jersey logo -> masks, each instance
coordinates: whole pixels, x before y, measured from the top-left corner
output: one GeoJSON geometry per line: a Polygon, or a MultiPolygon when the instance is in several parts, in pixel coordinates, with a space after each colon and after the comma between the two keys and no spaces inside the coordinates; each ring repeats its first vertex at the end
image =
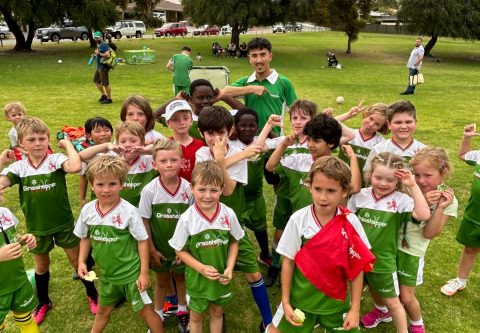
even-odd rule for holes
{"type": "Polygon", "coordinates": [[[187,192],[188,191],[183,191],[181,194],[181,198],[183,201],[187,201],[189,200],[189,196],[187,192]]]}
{"type": "Polygon", "coordinates": [[[191,170],[191,163],[190,159],[186,158],[182,158],[181,169],[185,172],[189,170],[191,170]]]}
{"type": "Polygon", "coordinates": [[[146,171],[147,167],[147,166],[145,162],[141,162],[138,167],[140,171],[146,171]]]}
{"type": "Polygon", "coordinates": [[[51,171],[55,171],[56,169],[56,164],[53,162],[49,162],[49,170],[51,171]]]}
{"type": "Polygon", "coordinates": [[[397,203],[395,199],[390,200],[392,201],[387,202],[387,207],[388,209],[396,211],[398,207],[397,203]]]}
{"type": "Polygon", "coordinates": [[[117,215],[112,217],[112,222],[115,226],[116,223],[117,226],[121,226],[122,222],[121,218],[120,213],[117,213],[117,215]]]}
{"type": "Polygon", "coordinates": [[[8,226],[13,225],[12,220],[13,222],[13,219],[3,214],[1,215],[0,216],[0,221],[3,226],[8,226]]]}
{"type": "Polygon", "coordinates": [[[230,221],[229,223],[228,215],[227,217],[226,215],[222,217],[221,224],[222,226],[229,227],[230,225],[230,221]]]}

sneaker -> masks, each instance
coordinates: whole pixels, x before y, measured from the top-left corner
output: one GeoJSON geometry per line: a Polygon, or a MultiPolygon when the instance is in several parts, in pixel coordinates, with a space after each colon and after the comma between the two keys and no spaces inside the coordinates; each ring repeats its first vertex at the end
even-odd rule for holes
{"type": "Polygon", "coordinates": [[[261,254],[260,254],[257,259],[259,263],[265,265],[267,268],[271,266],[272,262],[272,259],[270,255],[265,256],[261,254]]]}
{"type": "Polygon", "coordinates": [[[163,310],[164,318],[166,319],[172,316],[177,314],[178,306],[178,305],[170,303],[171,302],[165,301],[164,303],[163,310]]]}
{"type": "Polygon", "coordinates": [[[424,325],[411,325],[409,328],[409,332],[412,333],[424,333],[426,332],[425,329],[424,325]]]}
{"type": "Polygon", "coordinates": [[[457,293],[457,292],[463,290],[466,286],[467,285],[456,278],[448,281],[441,289],[441,293],[447,296],[452,296],[457,293]]]}
{"type": "Polygon", "coordinates": [[[266,327],[263,321],[261,321],[259,327],[259,331],[260,333],[264,333],[266,331],[267,327],[267,325],[266,327]]]}
{"type": "Polygon", "coordinates": [[[181,311],[183,312],[177,312],[178,328],[178,332],[181,333],[189,333],[189,316],[188,312],[181,311]]]}
{"type": "Polygon", "coordinates": [[[87,296],[90,309],[90,310],[93,315],[96,315],[97,311],[97,300],[95,300],[89,296],[87,296]]]}
{"type": "Polygon", "coordinates": [[[51,302],[47,302],[49,303],[39,304],[33,312],[33,318],[37,325],[41,324],[44,320],[46,315],[51,308],[52,307],[52,303],[51,302]]]}
{"type": "Polygon", "coordinates": [[[277,278],[280,272],[280,267],[272,266],[270,266],[268,270],[268,275],[264,277],[264,283],[266,287],[270,287],[274,285],[277,278]]]}
{"type": "Polygon", "coordinates": [[[97,101],[101,102],[107,99],[107,96],[105,95],[101,95],[100,99],[97,101]]]}
{"type": "Polygon", "coordinates": [[[109,104],[113,103],[112,99],[107,98],[105,99],[99,103],[103,104],[109,104]]]}
{"type": "Polygon", "coordinates": [[[361,321],[362,325],[366,328],[373,328],[377,326],[379,324],[383,322],[391,322],[392,318],[389,312],[384,312],[374,307],[373,310],[366,314],[367,315],[362,316],[361,321]]]}

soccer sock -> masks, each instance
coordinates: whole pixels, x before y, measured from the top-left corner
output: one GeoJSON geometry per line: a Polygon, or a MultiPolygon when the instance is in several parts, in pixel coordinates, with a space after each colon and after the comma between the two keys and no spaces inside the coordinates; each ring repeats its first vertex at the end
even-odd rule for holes
{"type": "Polygon", "coordinates": [[[85,287],[87,296],[88,296],[94,300],[96,301],[98,297],[98,294],[93,281],[87,281],[83,279],[80,279],[83,284],[85,287]]]}
{"type": "Polygon", "coordinates": [[[39,330],[37,325],[33,319],[32,317],[32,313],[31,312],[23,313],[19,313],[13,312],[13,316],[15,323],[20,330],[21,333],[39,333],[39,330]]]}
{"type": "Polygon", "coordinates": [[[180,305],[179,303],[178,307],[177,314],[183,312],[188,312],[187,310],[187,306],[185,305],[180,305]]]}
{"type": "Polygon", "coordinates": [[[39,304],[46,304],[50,302],[49,293],[48,288],[49,290],[49,283],[50,275],[48,270],[45,274],[40,275],[35,272],[35,281],[38,299],[39,299],[39,304]]]}
{"type": "Polygon", "coordinates": [[[388,311],[387,307],[386,306],[382,306],[375,304],[375,308],[376,308],[381,311],[384,312],[384,313],[388,311]]]}
{"type": "Polygon", "coordinates": [[[422,326],[424,325],[423,318],[418,319],[420,320],[413,321],[415,320],[410,320],[410,323],[413,325],[422,325],[422,326]]]}
{"type": "Polygon", "coordinates": [[[261,250],[261,253],[263,257],[267,257],[269,255],[269,251],[268,234],[267,230],[263,230],[265,231],[259,231],[254,233],[258,243],[261,250]]]}
{"type": "Polygon", "coordinates": [[[264,284],[263,277],[261,279],[255,282],[249,283],[253,297],[256,303],[262,317],[263,323],[268,326],[272,321],[272,316],[269,299],[266,288],[264,284]]]}
{"type": "Polygon", "coordinates": [[[280,266],[280,255],[276,250],[276,249],[278,245],[277,243],[272,243],[272,266],[275,267],[279,268],[280,266]]]}

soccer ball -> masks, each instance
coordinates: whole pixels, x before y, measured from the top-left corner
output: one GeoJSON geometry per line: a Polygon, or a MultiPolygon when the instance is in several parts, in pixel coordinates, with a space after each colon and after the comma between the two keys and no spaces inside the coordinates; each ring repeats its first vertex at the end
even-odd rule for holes
{"type": "Polygon", "coordinates": [[[344,97],[340,96],[339,95],[336,99],[337,104],[343,104],[344,102],[344,97]]]}
{"type": "Polygon", "coordinates": [[[59,65],[60,64],[64,62],[62,60],[58,60],[59,65]]]}

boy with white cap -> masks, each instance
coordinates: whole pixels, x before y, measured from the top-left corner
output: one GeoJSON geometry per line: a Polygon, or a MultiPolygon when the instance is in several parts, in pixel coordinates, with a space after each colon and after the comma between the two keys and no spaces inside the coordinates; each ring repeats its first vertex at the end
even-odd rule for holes
{"type": "Polygon", "coordinates": [[[190,182],[193,169],[195,165],[195,152],[205,144],[202,141],[192,137],[189,134],[189,129],[192,124],[192,110],[188,102],[184,100],[174,100],[166,106],[166,111],[163,116],[165,119],[168,127],[173,131],[173,135],[170,139],[175,141],[181,145],[182,151],[182,164],[179,176],[190,182]]]}

